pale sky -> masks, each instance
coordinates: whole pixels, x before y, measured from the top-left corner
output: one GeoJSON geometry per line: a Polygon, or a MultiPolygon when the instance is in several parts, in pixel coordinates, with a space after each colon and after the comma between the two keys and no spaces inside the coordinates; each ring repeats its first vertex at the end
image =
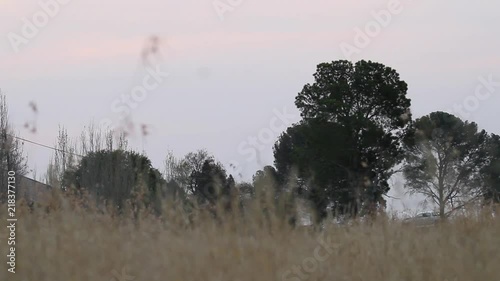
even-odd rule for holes
{"type": "MultiPolygon", "coordinates": [[[[290,0],[145,0],[141,1],[119,0],[48,0],[32,1],[0,0],[0,87],[7,96],[12,120],[21,137],[49,145],[54,145],[59,125],[64,125],[75,138],[92,119],[98,122],[106,118],[117,120],[121,94],[130,95],[135,86],[143,86],[143,79],[151,78],[141,63],[141,53],[149,37],[160,37],[160,56],[154,58],[154,65],[169,75],[154,86],[130,113],[136,124],[148,124],[152,134],[143,140],[138,137],[131,140],[134,148],[145,150],[157,168],[162,170],[167,148],[179,156],[200,148],[206,148],[232,172],[229,163],[236,160],[242,168],[243,179],[248,180],[257,169],[273,161],[272,146],[283,128],[300,119],[293,100],[305,83],[310,83],[317,64],[342,59],[376,61],[396,69],[408,84],[413,114],[418,117],[440,109],[458,114],[453,106],[469,103],[462,115],[488,131],[499,134],[498,110],[500,101],[500,63],[500,38],[498,34],[500,1],[470,1],[390,0],[378,1],[290,0]],[[251,157],[249,138],[255,137],[258,145],[262,146],[260,163],[251,157]],[[357,48],[357,52],[348,57],[340,49],[347,44],[357,48]],[[37,134],[23,128],[24,123],[36,120],[37,134]],[[37,103],[39,112],[36,116],[30,111],[29,102],[37,103]],[[276,116],[276,111],[282,112],[286,111],[285,125],[276,116]],[[482,86],[480,78],[496,81],[488,86],[482,86]],[[360,31],[367,33],[364,44],[359,44],[360,31]],[[53,3],[44,9],[40,3],[53,3]],[[477,88],[481,99],[474,97],[477,88]]],[[[30,167],[43,174],[52,152],[30,144],[26,144],[30,167]]],[[[392,205],[415,205],[415,199],[392,205]]],[[[401,191],[395,190],[390,194],[401,197],[401,191]]]]}

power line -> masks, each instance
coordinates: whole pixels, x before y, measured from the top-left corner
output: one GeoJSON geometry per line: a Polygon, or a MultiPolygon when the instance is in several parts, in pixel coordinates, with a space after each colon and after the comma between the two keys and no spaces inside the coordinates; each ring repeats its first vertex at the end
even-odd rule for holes
{"type": "Polygon", "coordinates": [[[14,138],[22,141],[30,143],[36,145],[53,150],[57,152],[66,153],[77,156],[82,158],[85,156],[75,153],[66,151],[53,147],[49,146],[36,142],[10,134],[7,134],[14,138]]]}

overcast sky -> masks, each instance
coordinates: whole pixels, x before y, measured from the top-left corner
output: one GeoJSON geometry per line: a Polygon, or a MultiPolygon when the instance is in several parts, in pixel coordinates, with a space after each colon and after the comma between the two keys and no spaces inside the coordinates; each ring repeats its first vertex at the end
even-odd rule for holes
{"type": "MultiPolygon", "coordinates": [[[[205,147],[232,172],[229,162],[238,161],[244,179],[248,179],[261,165],[272,164],[272,146],[282,129],[300,119],[293,100],[305,83],[310,83],[317,64],[341,59],[377,61],[394,68],[408,84],[413,114],[418,117],[437,110],[444,110],[475,122],[490,132],[500,133],[498,114],[500,102],[500,78],[500,38],[498,34],[500,1],[465,1],[396,0],[372,1],[294,0],[145,0],[141,1],[119,0],[50,0],[32,1],[0,0],[0,87],[7,96],[12,121],[23,138],[50,145],[54,144],[59,125],[64,125],[75,138],[90,121],[111,120],[114,124],[124,110],[133,107],[131,117],[135,124],[147,124],[151,134],[145,138],[137,136],[131,140],[133,147],[146,151],[159,170],[168,148],[178,156],[205,147]],[[149,60],[154,71],[149,70],[140,57],[152,35],[159,37],[159,50],[149,60]],[[22,127],[27,122],[36,122],[36,135],[22,127]],[[261,153],[256,159],[250,148],[252,139],[261,153]],[[133,93],[138,97],[127,104],[120,99],[133,93]],[[36,102],[39,111],[36,115],[30,110],[29,102],[36,102]],[[146,89],[146,94],[139,95],[141,89],[146,89]]],[[[30,167],[37,169],[39,175],[44,172],[52,151],[26,143],[30,167]]],[[[390,194],[403,196],[397,189],[390,194]]],[[[405,205],[417,204],[410,199],[405,205]]]]}

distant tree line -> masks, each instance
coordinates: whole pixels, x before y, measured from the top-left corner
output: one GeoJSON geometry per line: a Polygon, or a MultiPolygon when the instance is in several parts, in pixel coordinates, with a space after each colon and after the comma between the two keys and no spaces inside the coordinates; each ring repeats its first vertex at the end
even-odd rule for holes
{"type": "Polygon", "coordinates": [[[461,120],[457,117],[445,112],[433,112],[416,120],[412,119],[410,108],[411,102],[407,95],[407,85],[395,70],[378,63],[367,61],[360,61],[355,64],[348,61],[336,61],[318,65],[313,84],[306,84],[296,98],[296,105],[302,113],[302,120],[281,135],[274,148],[275,164],[279,178],[288,175],[295,169],[298,186],[297,193],[313,202],[319,221],[331,211],[335,215],[360,216],[373,215],[385,208],[386,202],[384,197],[389,191],[389,177],[402,170],[406,183],[406,187],[410,192],[423,194],[439,208],[440,215],[443,219],[453,212],[472,204],[500,203],[500,180],[500,147],[499,136],[479,129],[476,123],[461,120]]]}
{"type": "MultiPolygon", "coordinates": [[[[313,83],[305,85],[295,98],[295,103],[303,118],[280,135],[273,148],[275,164],[264,167],[255,173],[251,183],[237,182],[214,157],[204,150],[189,153],[180,159],[168,152],[163,173],[153,167],[147,156],[128,149],[124,134],[118,136],[113,132],[102,133],[90,125],[80,138],[80,148],[69,140],[65,129],[61,128],[56,145],[58,149],[48,168],[46,179],[48,184],[64,189],[72,187],[89,193],[98,205],[112,204],[119,210],[129,203],[136,209],[140,205],[161,215],[162,202],[178,202],[187,210],[197,207],[207,208],[217,215],[216,206],[222,211],[243,210],[248,202],[261,202],[263,213],[273,208],[292,224],[298,220],[294,203],[299,198],[311,204],[317,223],[329,216],[347,217],[374,216],[385,210],[386,202],[385,197],[390,189],[389,179],[400,171],[405,178],[407,191],[424,195],[436,205],[442,218],[446,218],[449,214],[473,204],[482,206],[500,203],[500,136],[479,129],[478,125],[445,112],[433,112],[414,121],[411,112],[411,101],[407,96],[408,86],[394,69],[379,63],[368,61],[352,62],[342,60],[318,64],[313,83]]],[[[19,145],[12,139],[2,137],[0,161],[5,168],[6,154],[10,153],[13,164],[21,173],[27,169],[19,145]]],[[[1,131],[8,131],[5,99],[2,97],[1,131]]]]}

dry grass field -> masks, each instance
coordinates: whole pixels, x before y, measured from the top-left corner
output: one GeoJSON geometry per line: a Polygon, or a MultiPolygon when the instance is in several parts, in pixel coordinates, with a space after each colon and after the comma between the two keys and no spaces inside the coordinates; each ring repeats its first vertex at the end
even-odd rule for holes
{"type": "MultiPolygon", "coordinates": [[[[165,210],[166,215],[160,219],[143,212],[137,221],[126,215],[117,217],[110,212],[97,212],[81,208],[73,201],[57,195],[46,206],[37,206],[31,212],[22,202],[18,202],[16,236],[16,274],[5,271],[7,231],[1,230],[2,254],[0,259],[4,269],[0,273],[0,280],[47,280],[66,281],[91,280],[99,281],[166,280],[170,281],[199,280],[227,281],[284,280],[374,280],[393,281],[428,280],[500,281],[500,220],[490,218],[461,219],[427,228],[417,228],[386,219],[380,219],[369,224],[358,224],[347,227],[327,226],[322,230],[315,230],[305,227],[293,229],[271,216],[266,220],[257,211],[243,219],[237,214],[228,215],[217,222],[202,212],[195,213],[190,224],[181,211],[165,210]]],[[[7,206],[1,206],[0,214],[5,225],[7,206]]]]}

